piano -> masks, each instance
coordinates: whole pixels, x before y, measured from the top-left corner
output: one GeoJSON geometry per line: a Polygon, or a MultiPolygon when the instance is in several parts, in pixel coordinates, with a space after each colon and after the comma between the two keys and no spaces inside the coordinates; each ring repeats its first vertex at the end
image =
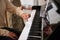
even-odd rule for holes
{"type": "MultiPolygon", "coordinates": [[[[43,20],[44,22],[44,15],[46,14],[42,14],[43,10],[41,13],[41,8],[40,10],[41,6],[40,8],[35,6],[31,7],[35,10],[32,10],[31,15],[31,16],[25,24],[25,26],[18,40],[43,40],[43,29],[44,25],[43,20]],[[43,17],[43,18],[42,19],[42,17],[43,17]]],[[[48,5],[49,1],[48,3],[49,0],[47,2],[47,3],[46,10],[45,11],[47,10],[48,12],[47,13],[49,14],[47,14],[49,18],[47,18],[50,23],[51,24],[58,23],[56,22],[60,21],[60,15],[58,15],[57,11],[56,13],[57,8],[54,3],[55,2],[50,3],[53,4],[49,6],[49,9],[47,9],[48,8],[48,5]],[[53,15],[54,15],[54,16],[53,17],[53,15]],[[55,16],[57,17],[54,17],[55,16]],[[54,18],[54,19],[53,20],[53,18],[54,18]],[[59,19],[59,20],[58,21],[58,19],[59,19]]]]}
{"type": "Polygon", "coordinates": [[[31,11],[31,16],[25,24],[25,26],[18,40],[41,40],[42,39],[42,35],[41,26],[41,21],[42,19],[40,17],[40,9],[41,7],[40,6],[36,8],[36,6],[34,6],[32,12],[31,11]]]}

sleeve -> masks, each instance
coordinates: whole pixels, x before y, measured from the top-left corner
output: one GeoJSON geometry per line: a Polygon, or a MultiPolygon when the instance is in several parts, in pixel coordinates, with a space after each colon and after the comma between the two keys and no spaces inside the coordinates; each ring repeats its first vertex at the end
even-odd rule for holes
{"type": "Polygon", "coordinates": [[[17,7],[12,4],[12,3],[7,0],[5,0],[6,4],[6,10],[12,13],[16,13],[16,11],[17,7]]]}
{"type": "Polygon", "coordinates": [[[20,8],[13,5],[12,3],[7,0],[6,1],[6,10],[12,13],[16,13],[16,15],[20,16],[23,12],[20,8]]]}
{"type": "Polygon", "coordinates": [[[0,29],[0,36],[7,36],[9,32],[9,31],[4,29],[0,29]]]}

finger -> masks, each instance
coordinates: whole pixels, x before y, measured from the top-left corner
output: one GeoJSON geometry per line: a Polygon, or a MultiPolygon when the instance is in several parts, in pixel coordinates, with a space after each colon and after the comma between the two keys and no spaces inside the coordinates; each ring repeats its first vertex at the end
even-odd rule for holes
{"type": "Polygon", "coordinates": [[[15,33],[11,32],[10,35],[10,37],[14,38],[18,38],[17,37],[15,33]]]}
{"type": "Polygon", "coordinates": [[[15,39],[13,36],[9,35],[7,36],[10,37],[10,38],[15,39]]]}
{"type": "Polygon", "coordinates": [[[26,16],[28,19],[31,15],[30,14],[26,14],[26,16]]]}

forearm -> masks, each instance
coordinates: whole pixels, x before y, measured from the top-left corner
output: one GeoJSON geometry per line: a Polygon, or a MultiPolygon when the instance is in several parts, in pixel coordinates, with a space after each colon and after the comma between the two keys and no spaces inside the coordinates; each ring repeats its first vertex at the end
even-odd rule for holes
{"type": "Polygon", "coordinates": [[[20,16],[23,12],[22,11],[20,7],[17,7],[15,6],[10,2],[6,0],[6,10],[12,13],[20,16]]]}
{"type": "Polygon", "coordinates": [[[6,11],[11,12],[9,13],[15,14],[16,12],[17,7],[12,4],[12,3],[7,0],[6,1],[6,11]]]}

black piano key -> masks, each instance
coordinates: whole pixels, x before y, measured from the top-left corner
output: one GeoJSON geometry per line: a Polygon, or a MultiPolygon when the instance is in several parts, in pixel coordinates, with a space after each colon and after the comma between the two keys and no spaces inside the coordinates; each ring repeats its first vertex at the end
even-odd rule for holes
{"type": "Polygon", "coordinates": [[[40,10],[40,7],[42,6],[34,6],[33,5],[32,10],[37,9],[35,10],[40,10]]]}
{"type": "Polygon", "coordinates": [[[35,32],[33,33],[37,32],[35,33],[41,33],[41,31],[37,31],[36,29],[36,31],[32,30],[31,32],[30,30],[30,33],[35,32]]]}
{"type": "Polygon", "coordinates": [[[30,33],[34,32],[35,33],[43,33],[40,31],[30,31],[30,33]]]}
{"type": "Polygon", "coordinates": [[[35,31],[33,30],[38,31],[42,31],[38,28],[35,28],[37,29],[33,28],[29,31],[35,31]]]}
{"type": "Polygon", "coordinates": [[[37,36],[41,36],[41,33],[31,33],[28,35],[37,36]]]}
{"type": "Polygon", "coordinates": [[[30,31],[30,34],[28,35],[36,35],[40,36],[41,32],[42,31],[36,32],[38,31],[30,31]]]}
{"type": "Polygon", "coordinates": [[[37,33],[41,33],[41,31],[36,31],[38,30],[34,31],[30,31],[30,33],[34,33],[32,32],[37,33]]]}
{"type": "Polygon", "coordinates": [[[41,27],[41,23],[40,22],[38,23],[34,23],[33,22],[32,27],[39,27],[40,28],[41,27]]]}
{"type": "Polygon", "coordinates": [[[28,37],[28,39],[26,40],[41,40],[41,38],[40,38],[28,37]]]}

